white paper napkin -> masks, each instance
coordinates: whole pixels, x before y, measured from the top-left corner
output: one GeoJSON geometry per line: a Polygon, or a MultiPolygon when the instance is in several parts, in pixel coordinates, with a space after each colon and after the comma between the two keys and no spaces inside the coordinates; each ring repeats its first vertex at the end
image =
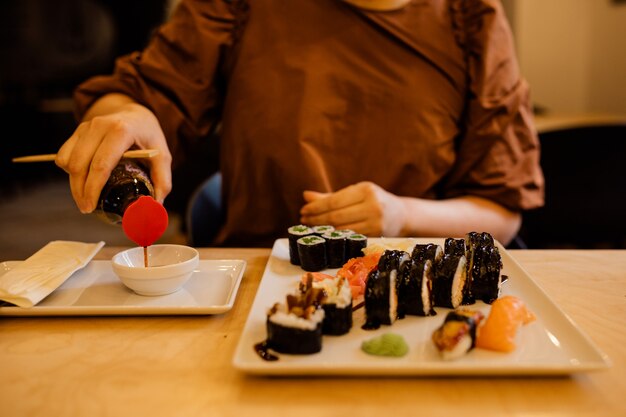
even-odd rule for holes
{"type": "Polygon", "coordinates": [[[104,242],[88,243],[69,241],[52,241],[27,259],[0,277],[0,299],[21,307],[32,307],[38,303],[61,285],[76,271],[86,266],[96,253],[104,246],[104,242]]]}

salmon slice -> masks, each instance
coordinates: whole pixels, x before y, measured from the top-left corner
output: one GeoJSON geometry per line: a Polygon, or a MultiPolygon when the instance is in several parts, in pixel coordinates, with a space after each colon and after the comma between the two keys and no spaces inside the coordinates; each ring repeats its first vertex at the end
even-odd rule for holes
{"type": "Polygon", "coordinates": [[[476,341],[476,347],[503,352],[512,352],[515,348],[515,339],[519,327],[528,324],[536,319],[533,313],[529,310],[521,299],[513,296],[505,296],[493,301],[490,313],[483,325],[478,329],[478,333],[476,341]]]}

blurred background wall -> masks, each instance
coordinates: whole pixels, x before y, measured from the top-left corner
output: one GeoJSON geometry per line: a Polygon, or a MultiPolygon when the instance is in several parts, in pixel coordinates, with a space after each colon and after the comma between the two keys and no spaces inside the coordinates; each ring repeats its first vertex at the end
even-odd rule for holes
{"type": "Polygon", "coordinates": [[[514,31],[521,70],[532,86],[532,98],[538,107],[557,113],[597,113],[626,114],[626,2],[610,0],[503,0],[514,31]]]}

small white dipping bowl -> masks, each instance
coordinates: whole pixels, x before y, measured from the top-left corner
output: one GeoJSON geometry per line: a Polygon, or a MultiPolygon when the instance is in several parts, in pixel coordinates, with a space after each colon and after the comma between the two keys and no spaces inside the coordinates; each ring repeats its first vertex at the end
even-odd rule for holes
{"type": "Polygon", "coordinates": [[[126,286],[138,294],[148,296],[155,296],[173,293],[183,286],[199,263],[199,252],[195,249],[184,245],[164,244],[148,246],[148,267],[144,267],[144,247],[137,247],[117,253],[112,259],[112,266],[114,271],[126,286]]]}

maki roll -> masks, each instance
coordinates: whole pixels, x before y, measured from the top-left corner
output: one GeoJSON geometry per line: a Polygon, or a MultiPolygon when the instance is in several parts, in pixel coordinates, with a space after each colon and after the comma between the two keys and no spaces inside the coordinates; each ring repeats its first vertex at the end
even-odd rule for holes
{"type": "Polygon", "coordinates": [[[346,247],[346,261],[350,259],[364,256],[363,249],[367,248],[367,237],[362,234],[353,233],[347,236],[346,247]]]}
{"type": "Polygon", "coordinates": [[[308,235],[297,240],[298,253],[301,267],[306,271],[311,272],[319,271],[326,268],[327,264],[326,251],[326,241],[324,238],[314,235],[308,235]]]}
{"type": "Polygon", "coordinates": [[[323,290],[326,295],[321,305],[324,311],[324,319],[322,323],[322,333],[326,335],[342,335],[349,332],[353,324],[352,315],[352,292],[348,282],[345,278],[331,278],[315,281],[314,282],[312,274],[307,274],[306,284],[301,284],[301,291],[306,292],[310,287],[323,290]]]}
{"type": "Polygon", "coordinates": [[[295,225],[288,228],[289,253],[290,259],[291,264],[296,265],[300,265],[300,261],[297,243],[297,240],[305,236],[313,234],[313,229],[307,226],[303,225],[295,225]]]}
{"type": "Polygon", "coordinates": [[[488,233],[469,232],[466,237],[467,255],[468,262],[467,269],[467,281],[463,302],[465,304],[472,304],[477,300],[481,300],[487,303],[491,303],[498,298],[500,291],[502,279],[500,272],[502,267],[502,263],[499,251],[492,236],[488,233]]]}
{"type": "Polygon", "coordinates": [[[346,261],[346,242],[347,238],[345,234],[339,231],[331,231],[323,234],[322,236],[326,241],[326,246],[327,266],[330,268],[341,268],[346,261]]]}
{"type": "Polygon", "coordinates": [[[501,257],[497,246],[486,246],[479,249],[480,255],[480,266],[474,265],[472,272],[472,289],[473,297],[477,300],[481,300],[489,305],[499,297],[502,283],[502,276],[500,273],[502,266],[501,257]]]}
{"type": "Polygon", "coordinates": [[[464,239],[447,238],[444,243],[444,252],[447,254],[453,254],[459,256],[466,255],[466,243],[464,239]]]}
{"type": "Polygon", "coordinates": [[[398,283],[398,318],[403,318],[407,315],[426,316],[435,315],[434,304],[432,289],[432,276],[433,264],[440,259],[442,251],[440,246],[432,244],[426,245],[416,245],[412,252],[411,257],[408,261],[403,264],[400,270],[400,277],[398,283]]]}
{"type": "Polygon", "coordinates": [[[362,328],[366,330],[371,330],[379,328],[381,324],[390,325],[397,319],[398,298],[397,293],[397,283],[399,272],[403,265],[409,258],[409,253],[398,250],[388,250],[384,252],[379,261],[377,269],[371,271],[368,277],[365,290],[365,301],[364,299],[366,322],[362,328]]]}
{"type": "Polygon", "coordinates": [[[440,261],[436,265],[433,272],[433,293],[435,306],[451,308],[457,308],[461,303],[463,299],[467,273],[466,266],[466,259],[464,255],[449,254],[445,254],[440,261]]]}
{"type": "Polygon", "coordinates": [[[439,262],[444,253],[442,247],[435,244],[430,243],[426,244],[416,244],[413,249],[410,257],[417,260],[422,259],[430,259],[434,263],[439,262]]]}
{"type": "Polygon", "coordinates": [[[277,303],[268,311],[266,323],[267,331],[267,347],[281,353],[294,354],[311,354],[321,351],[322,345],[322,324],[324,317],[324,310],[320,307],[325,296],[324,290],[311,288],[304,293],[296,295],[288,295],[286,304],[277,303]]]}
{"type": "Polygon", "coordinates": [[[475,347],[476,341],[476,331],[484,316],[480,311],[476,311],[465,308],[462,308],[448,313],[443,323],[432,335],[432,340],[438,350],[442,356],[446,360],[459,358],[467,353],[475,347]]]}
{"type": "Polygon", "coordinates": [[[322,237],[325,233],[329,233],[335,230],[334,226],[328,225],[320,225],[316,226],[312,227],[313,234],[322,237]]]}

